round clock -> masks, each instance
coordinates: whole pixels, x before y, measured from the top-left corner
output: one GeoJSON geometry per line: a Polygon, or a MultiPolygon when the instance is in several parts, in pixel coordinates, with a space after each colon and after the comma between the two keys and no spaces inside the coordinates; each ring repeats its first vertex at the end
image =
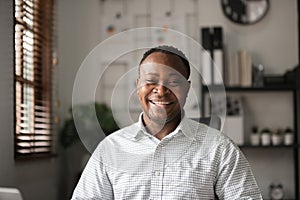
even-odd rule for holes
{"type": "Polygon", "coordinates": [[[282,200],[284,196],[283,186],[280,184],[271,184],[270,187],[270,198],[273,200],[282,200]]]}
{"type": "Polygon", "coordinates": [[[221,0],[222,8],[222,10],[225,16],[233,22],[234,22],[238,24],[246,25],[253,24],[259,21],[265,16],[269,9],[270,5],[270,4],[269,0],[221,0]]]}

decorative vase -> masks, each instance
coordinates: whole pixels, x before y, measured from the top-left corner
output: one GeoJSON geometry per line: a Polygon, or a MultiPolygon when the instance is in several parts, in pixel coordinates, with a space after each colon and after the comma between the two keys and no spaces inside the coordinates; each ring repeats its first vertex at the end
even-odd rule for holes
{"type": "Polygon", "coordinates": [[[284,138],[284,145],[292,145],[294,141],[294,138],[292,133],[285,133],[284,138]]]}
{"type": "Polygon", "coordinates": [[[281,135],[273,134],[271,140],[272,138],[272,144],[275,146],[277,146],[281,144],[282,142],[282,136],[281,135]]]}
{"type": "Polygon", "coordinates": [[[257,126],[253,126],[252,129],[252,131],[250,137],[250,141],[252,146],[258,146],[260,143],[260,134],[258,132],[258,128],[257,126]]]}
{"type": "Polygon", "coordinates": [[[260,143],[260,134],[256,133],[251,133],[250,139],[251,143],[251,145],[256,146],[258,146],[260,143]]]}
{"type": "Polygon", "coordinates": [[[269,146],[271,143],[271,137],[269,132],[262,132],[261,135],[261,142],[262,146],[269,146]]]}

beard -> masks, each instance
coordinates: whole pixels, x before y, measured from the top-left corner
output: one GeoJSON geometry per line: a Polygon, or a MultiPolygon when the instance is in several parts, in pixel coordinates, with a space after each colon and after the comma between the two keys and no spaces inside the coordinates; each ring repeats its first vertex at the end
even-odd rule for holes
{"type": "Polygon", "coordinates": [[[173,121],[175,119],[177,120],[182,118],[183,114],[184,113],[182,109],[181,109],[178,111],[171,114],[168,114],[165,109],[161,109],[163,108],[159,109],[154,109],[156,110],[151,109],[147,112],[144,111],[144,112],[150,120],[150,121],[163,126],[164,125],[168,123],[173,121]]]}

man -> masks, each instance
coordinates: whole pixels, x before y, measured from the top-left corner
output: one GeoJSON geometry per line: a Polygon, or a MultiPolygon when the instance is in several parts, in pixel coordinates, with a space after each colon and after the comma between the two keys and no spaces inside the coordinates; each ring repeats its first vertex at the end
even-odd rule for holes
{"type": "Polygon", "coordinates": [[[87,165],[75,190],[72,199],[164,199],[168,200],[173,199],[262,199],[261,195],[248,163],[244,156],[235,144],[229,139],[218,131],[185,117],[183,108],[190,86],[190,66],[184,54],[176,48],[167,46],[161,46],[149,50],[144,54],[139,67],[139,75],[137,80],[138,94],[143,111],[137,123],[116,132],[105,138],[97,147],[87,165]]]}

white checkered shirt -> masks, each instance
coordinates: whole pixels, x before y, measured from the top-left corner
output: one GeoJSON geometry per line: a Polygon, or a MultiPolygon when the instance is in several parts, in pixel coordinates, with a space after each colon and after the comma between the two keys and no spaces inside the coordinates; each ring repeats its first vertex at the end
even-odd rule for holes
{"type": "Polygon", "coordinates": [[[202,199],[208,200],[213,199],[226,199],[230,200],[239,199],[262,199],[261,195],[247,160],[239,149],[232,141],[215,129],[209,128],[205,125],[186,118],[183,118],[176,130],[160,140],[146,132],[140,117],[139,122],[118,131],[105,138],[97,147],[84,170],[82,175],[73,193],[72,200],[95,199],[103,200],[110,199],[135,199],[170,200],[189,199],[191,200],[202,199]]]}

